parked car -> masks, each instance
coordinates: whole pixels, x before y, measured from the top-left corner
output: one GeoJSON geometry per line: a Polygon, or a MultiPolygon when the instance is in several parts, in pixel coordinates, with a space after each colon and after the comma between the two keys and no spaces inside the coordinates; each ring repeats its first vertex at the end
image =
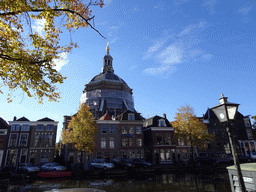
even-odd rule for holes
{"type": "Polygon", "coordinates": [[[57,163],[53,162],[55,163],[47,163],[42,166],[41,167],[41,171],[62,171],[66,170],[66,167],[62,166],[57,163]]]}
{"type": "Polygon", "coordinates": [[[200,157],[196,157],[194,160],[196,164],[196,165],[200,166],[201,165],[216,165],[218,164],[218,160],[217,162],[216,159],[204,156],[199,156],[200,157]]]}
{"type": "Polygon", "coordinates": [[[98,169],[102,169],[106,170],[109,169],[114,168],[115,165],[114,164],[109,162],[108,160],[104,159],[93,159],[90,163],[90,168],[91,170],[98,169]]]}
{"type": "Polygon", "coordinates": [[[135,168],[147,168],[152,167],[153,164],[146,161],[145,159],[141,158],[134,158],[136,159],[133,159],[130,161],[134,164],[135,168]]]}
{"type": "Polygon", "coordinates": [[[130,162],[130,160],[126,158],[114,158],[113,161],[112,161],[115,166],[115,168],[128,169],[133,168],[134,166],[134,164],[130,162]]]}
{"type": "Polygon", "coordinates": [[[34,166],[30,163],[20,163],[17,168],[17,172],[19,173],[28,174],[34,173],[37,174],[40,170],[40,168],[36,166],[34,166]]]}
{"type": "Polygon", "coordinates": [[[219,161],[217,162],[221,164],[232,163],[233,162],[233,158],[232,155],[226,154],[216,154],[216,160],[219,161]]]}

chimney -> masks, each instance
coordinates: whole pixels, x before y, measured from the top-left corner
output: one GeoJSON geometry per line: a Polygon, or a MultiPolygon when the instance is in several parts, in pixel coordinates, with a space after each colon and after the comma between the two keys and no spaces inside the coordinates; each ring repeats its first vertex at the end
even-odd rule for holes
{"type": "Polygon", "coordinates": [[[163,118],[166,119],[166,115],[167,114],[163,113],[163,118]]]}
{"type": "Polygon", "coordinates": [[[16,121],[17,117],[15,116],[14,115],[13,121],[16,121]]]}

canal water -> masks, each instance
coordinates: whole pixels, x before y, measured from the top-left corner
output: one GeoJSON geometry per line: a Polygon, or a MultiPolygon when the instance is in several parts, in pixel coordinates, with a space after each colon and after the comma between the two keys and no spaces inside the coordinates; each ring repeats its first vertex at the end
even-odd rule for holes
{"type": "Polygon", "coordinates": [[[215,174],[206,174],[202,173],[198,174],[186,173],[165,173],[163,174],[140,175],[126,176],[122,176],[110,178],[106,177],[91,179],[57,179],[39,180],[31,182],[21,181],[23,180],[8,182],[0,183],[0,191],[13,192],[40,192],[52,190],[71,188],[92,188],[104,190],[107,192],[154,192],[158,191],[165,192],[231,192],[229,180],[227,173],[215,174]]]}

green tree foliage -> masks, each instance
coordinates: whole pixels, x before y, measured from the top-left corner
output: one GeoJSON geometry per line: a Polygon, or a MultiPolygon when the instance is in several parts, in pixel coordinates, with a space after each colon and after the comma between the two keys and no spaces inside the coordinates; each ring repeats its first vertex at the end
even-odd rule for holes
{"type": "MultiPolygon", "coordinates": [[[[177,114],[176,112],[175,120],[172,124],[175,129],[175,134],[176,134],[178,138],[186,140],[191,146],[192,149],[195,145],[196,146],[200,148],[203,148],[208,140],[211,141],[214,139],[214,135],[208,133],[208,130],[206,125],[199,120],[196,116],[192,107],[188,105],[179,108],[177,114]]],[[[193,155],[193,149],[192,151],[192,157],[193,155]]]]}
{"type": "Polygon", "coordinates": [[[90,109],[87,105],[83,104],[81,104],[78,113],[74,116],[72,116],[72,118],[68,125],[68,129],[63,130],[62,135],[62,143],[65,144],[73,143],[75,148],[79,151],[85,151],[89,153],[93,152],[95,148],[95,142],[94,140],[98,130],[97,131],[96,122],[92,113],[89,111],[90,109]]]}
{"type": "MultiPolygon", "coordinates": [[[[78,45],[70,39],[70,43],[66,45],[60,45],[60,35],[63,29],[70,31],[84,27],[90,26],[102,36],[89,22],[95,17],[91,15],[91,6],[103,6],[103,0],[96,0],[86,3],[82,0],[0,0],[0,76],[2,80],[0,86],[7,86],[9,91],[19,89],[23,91],[30,97],[35,96],[41,104],[44,96],[51,101],[56,101],[60,98],[60,94],[55,87],[56,83],[63,83],[65,78],[54,68],[54,60],[61,59],[61,54],[69,52],[78,45]],[[38,20],[43,21],[43,35],[33,29],[33,23],[38,20]]],[[[8,102],[11,102],[9,93],[7,97],[8,102]]]]}

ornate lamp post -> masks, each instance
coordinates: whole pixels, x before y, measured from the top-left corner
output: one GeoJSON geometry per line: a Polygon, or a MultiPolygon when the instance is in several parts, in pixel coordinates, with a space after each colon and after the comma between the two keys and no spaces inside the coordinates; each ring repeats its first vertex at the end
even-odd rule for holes
{"type": "Polygon", "coordinates": [[[238,173],[238,177],[239,185],[241,189],[242,192],[246,192],[244,181],[242,175],[241,169],[238,157],[236,150],[236,144],[234,141],[232,130],[230,129],[229,124],[230,120],[234,120],[236,115],[239,104],[233,103],[228,102],[226,96],[225,98],[223,94],[220,95],[223,96],[219,99],[221,103],[211,108],[217,117],[220,122],[223,123],[225,122],[227,125],[226,130],[228,134],[229,139],[232,152],[234,161],[234,164],[236,168],[238,173]]]}

